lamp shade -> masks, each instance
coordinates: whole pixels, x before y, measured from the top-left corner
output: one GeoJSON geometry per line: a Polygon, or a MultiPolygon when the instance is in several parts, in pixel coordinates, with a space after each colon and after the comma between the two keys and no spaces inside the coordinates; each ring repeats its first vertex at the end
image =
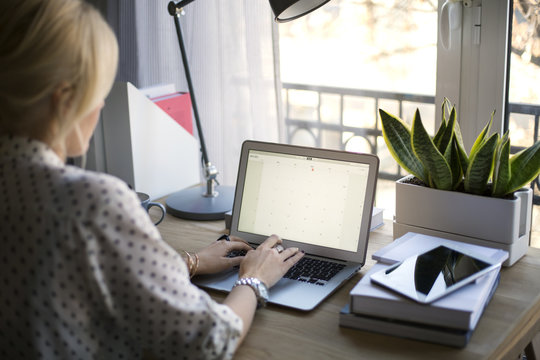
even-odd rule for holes
{"type": "Polygon", "coordinates": [[[296,19],[313,11],[330,1],[331,0],[269,0],[270,4],[275,16],[275,20],[278,22],[285,22],[296,19]]]}

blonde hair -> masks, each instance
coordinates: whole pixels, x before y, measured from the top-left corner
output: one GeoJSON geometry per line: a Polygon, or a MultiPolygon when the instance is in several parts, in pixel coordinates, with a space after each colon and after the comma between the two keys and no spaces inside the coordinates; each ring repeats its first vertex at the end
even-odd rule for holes
{"type": "Polygon", "coordinates": [[[114,33],[96,9],[81,0],[2,0],[0,4],[0,134],[37,135],[54,143],[62,143],[66,135],[75,124],[94,109],[107,95],[112,85],[116,71],[118,59],[118,46],[114,33]]]}

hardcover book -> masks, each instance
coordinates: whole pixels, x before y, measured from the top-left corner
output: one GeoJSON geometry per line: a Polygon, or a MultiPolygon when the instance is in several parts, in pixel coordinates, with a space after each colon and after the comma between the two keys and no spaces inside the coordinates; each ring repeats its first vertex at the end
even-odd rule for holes
{"type": "Polygon", "coordinates": [[[406,338],[457,347],[465,347],[474,331],[468,330],[455,329],[391,319],[382,317],[354,314],[349,311],[349,305],[346,305],[340,312],[339,322],[340,326],[406,338]]]}

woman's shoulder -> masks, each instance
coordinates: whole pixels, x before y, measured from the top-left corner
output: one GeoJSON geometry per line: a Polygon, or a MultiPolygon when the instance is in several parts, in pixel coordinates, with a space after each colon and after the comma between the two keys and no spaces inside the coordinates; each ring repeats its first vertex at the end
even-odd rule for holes
{"type": "Polygon", "coordinates": [[[136,195],[124,181],[114,176],[108,174],[85,170],[74,166],[67,166],[59,172],[60,177],[58,183],[61,188],[61,197],[66,204],[72,209],[76,209],[80,212],[82,211],[92,217],[92,213],[104,208],[117,207],[126,210],[140,205],[136,195]]]}
{"type": "Polygon", "coordinates": [[[60,171],[61,178],[60,181],[65,188],[70,188],[81,193],[79,194],[92,192],[95,195],[103,194],[104,195],[112,194],[121,195],[132,192],[128,184],[119,178],[109,174],[86,170],[73,166],[69,165],[60,171]]]}

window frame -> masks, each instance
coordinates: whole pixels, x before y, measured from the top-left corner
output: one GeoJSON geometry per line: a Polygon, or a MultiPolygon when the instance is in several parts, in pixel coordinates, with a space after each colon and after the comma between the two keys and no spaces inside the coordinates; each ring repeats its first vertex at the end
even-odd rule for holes
{"type": "MultiPolygon", "coordinates": [[[[441,104],[444,97],[448,97],[456,105],[458,118],[463,135],[465,146],[470,149],[475,139],[490,118],[491,114],[495,109],[492,131],[502,134],[505,129],[506,109],[507,105],[509,60],[508,51],[510,34],[511,0],[470,1],[466,0],[463,3],[461,25],[459,29],[452,31],[450,50],[445,50],[442,46],[439,35],[437,50],[436,104],[441,104]],[[480,33],[480,44],[474,44],[475,18],[476,7],[480,7],[481,14],[480,33]]],[[[436,110],[436,127],[441,123],[441,109],[439,105],[436,110]]],[[[439,14],[442,6],[446,0],[438,0],[439,14]]],[[[439,33],[441,26],[439,21],[439,33]]]]}

